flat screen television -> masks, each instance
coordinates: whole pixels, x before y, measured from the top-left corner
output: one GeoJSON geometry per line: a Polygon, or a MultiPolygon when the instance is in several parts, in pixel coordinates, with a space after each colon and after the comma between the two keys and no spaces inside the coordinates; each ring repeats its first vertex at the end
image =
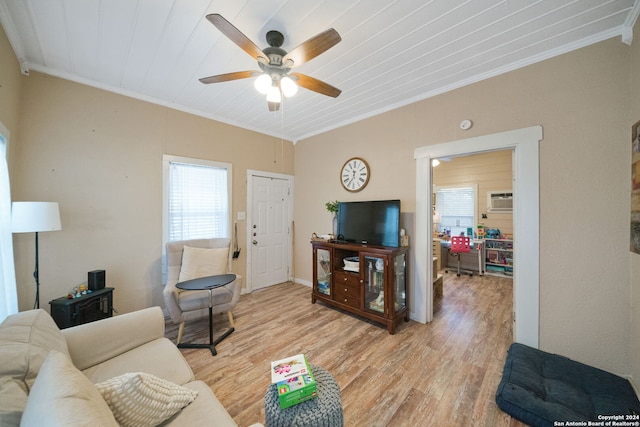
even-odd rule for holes
{"type": "Polygon", "coordinates": [[[384,200],[380,201],[339,202],[337,219],[338,223],[337,236],[339,241],[380,246],[398,247],[400,242],[400,200],[384,200]]]}

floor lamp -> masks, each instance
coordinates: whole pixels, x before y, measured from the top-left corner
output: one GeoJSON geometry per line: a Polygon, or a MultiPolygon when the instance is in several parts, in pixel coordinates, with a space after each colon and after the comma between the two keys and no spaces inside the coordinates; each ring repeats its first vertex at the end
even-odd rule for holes
{"type": "Polygon", "coordinates": [[[34,308],[39,308],[39,288],[38,251],[38,233],[41,232],[61,230],[61,226],[59,210],[59,206],[57,202],[13,202],[12,207],[12,229],[13,233],[18,233],[35,232],[35,269],[33,274],[36,284],[36,292],[34,308]]]}

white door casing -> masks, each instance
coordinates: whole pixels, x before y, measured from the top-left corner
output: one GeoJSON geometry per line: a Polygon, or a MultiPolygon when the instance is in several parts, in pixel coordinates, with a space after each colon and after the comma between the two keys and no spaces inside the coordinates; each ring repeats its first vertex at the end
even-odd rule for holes
{"type": "Polygon", "coordinates": [[[251,291],[290,280],[291,275],[292,233],[291,221],[292,215],[292,176],[255,171],[247,171],[247,205],[248,209],[247,222],[247,290],[251,291]]]}
{"type": "Polygon", "coordinates": [[[431,160],[436,158],[508,149],[514,150],[513,160],[514,168],[514,204],[513,213],[514,235],[514,252],[517,256],[514,272],[514,340],[538,349],[539,343],[539,143],[543,137],[543,128],[539,125],[521,129],[417,148],[414,152],[416,163],[416,234],[412,251],[415,266],[410,305],[412,319],[422,323],[430,322],[433,318],[432,263],[426,261],[433,259],[431,206],[432,180],[431,160]]]}

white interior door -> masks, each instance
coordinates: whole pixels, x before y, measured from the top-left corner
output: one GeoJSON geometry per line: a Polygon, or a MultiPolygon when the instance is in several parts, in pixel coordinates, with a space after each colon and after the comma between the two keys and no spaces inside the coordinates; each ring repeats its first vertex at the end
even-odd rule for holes
{"type": "Polygon", "coordinates": [[[251,264],[250,279],[253,290],[289,281],[290,259],[290,221],[289,217],[290,203],[290,184],[287,178],[255,176],[251,178],[251,211],[249,221],[249,238],[251,246],[250,260],[251,264]]]}

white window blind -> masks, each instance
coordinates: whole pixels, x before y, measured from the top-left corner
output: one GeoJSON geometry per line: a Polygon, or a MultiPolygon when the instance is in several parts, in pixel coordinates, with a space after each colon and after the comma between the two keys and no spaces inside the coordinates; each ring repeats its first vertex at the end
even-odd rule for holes
{"type": "Polygon", "coordinates": [[[475,229],[476,193],[474,186],[469,187],[458,187],[440,188],[437,192],[437,208],[440,219],[438,230],[444,232],[450,229],[452,235],[467,235],[467,228],[471,227],[475,229]]]}
{"type": "Polygon", "coordinates": [[[168,240],[171,241],[204,238],[230,237],[229,222],[230,224],[228,180],[228,169],[224,167],[217,167],[209,165],[177,162],[169,162],[168,223],[168,240]]]}

